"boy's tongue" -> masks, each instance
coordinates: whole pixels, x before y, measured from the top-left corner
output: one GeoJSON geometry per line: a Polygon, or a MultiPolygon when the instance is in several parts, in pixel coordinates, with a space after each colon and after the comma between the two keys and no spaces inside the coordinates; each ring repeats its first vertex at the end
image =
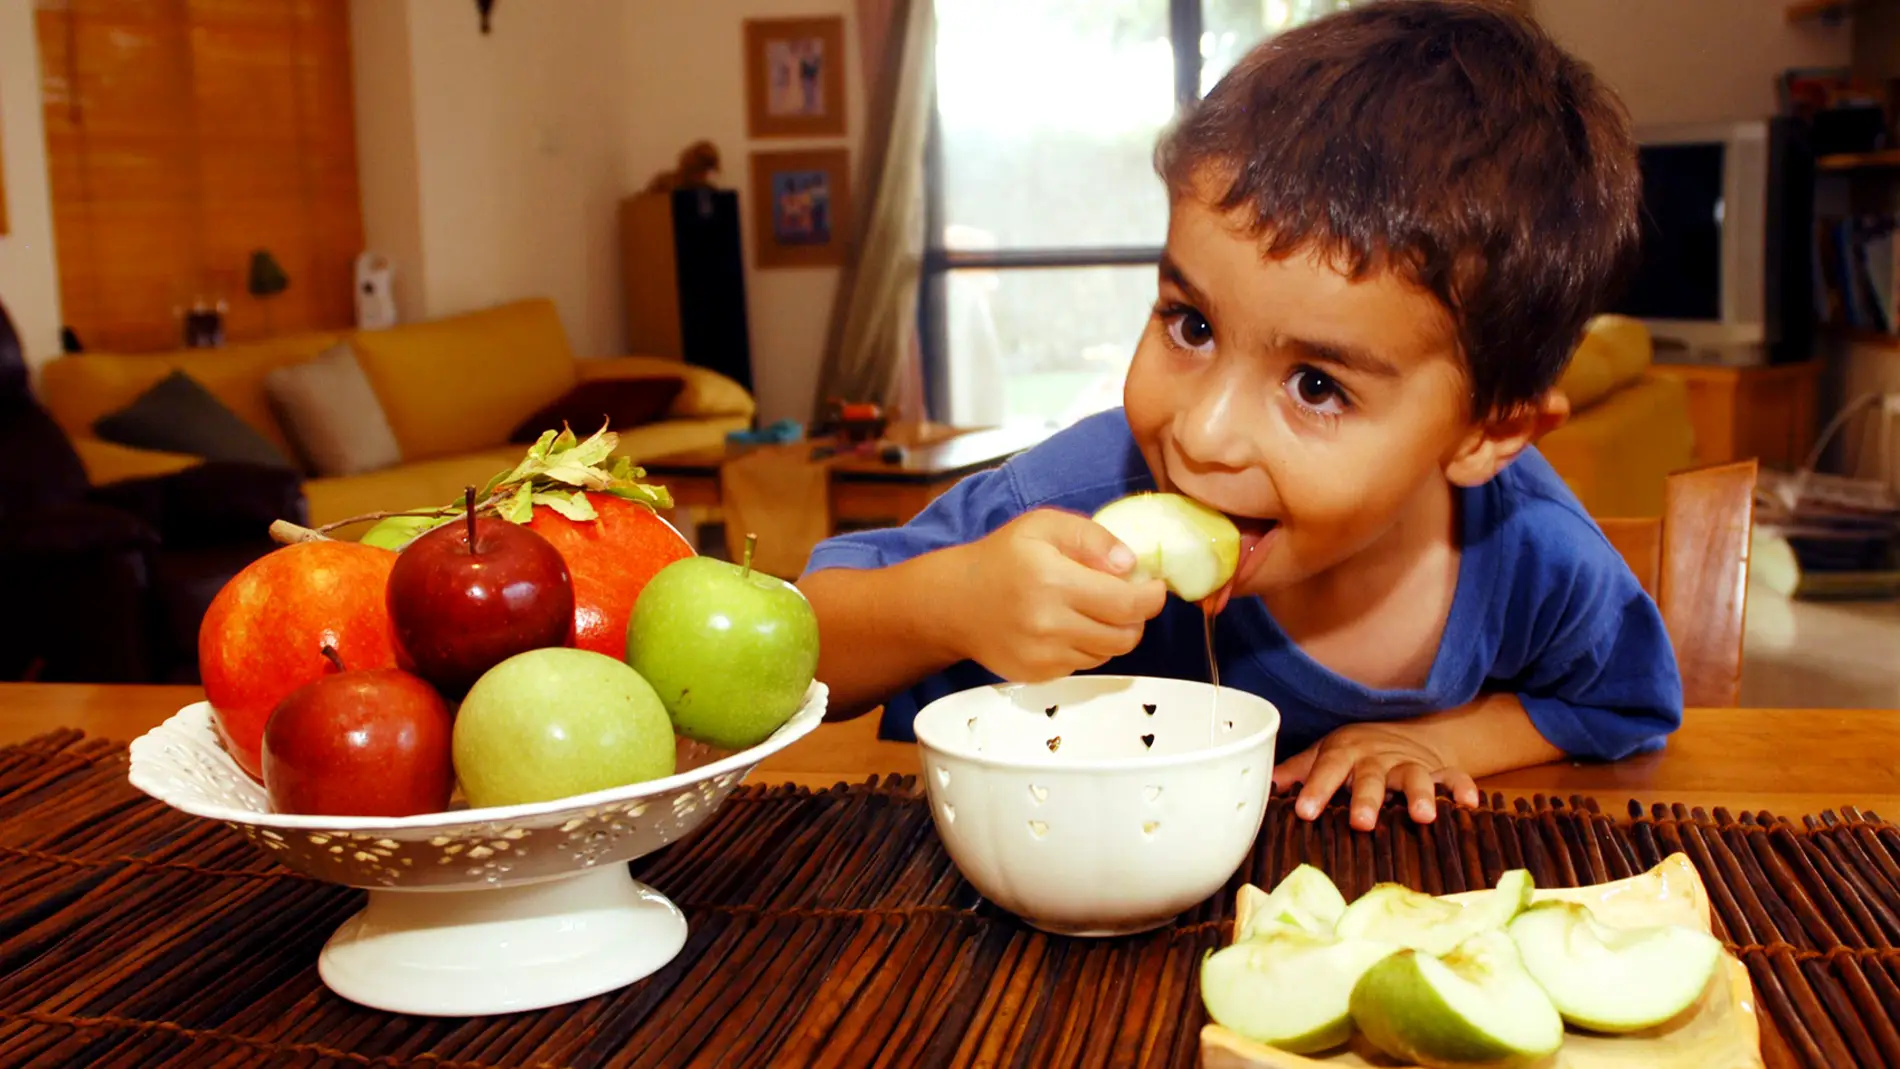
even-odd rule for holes
{"type": "Polygon", "coordinates": [[[1267,537],[1277,526],[1277,522],[1242,518],[1233,518],[1240,532],[1238,557],[1234,576],[1224,585],[1201,602],[1204,612],[1211,616],[1224,610],[1240,577],[1246,572],[1249,559],[1267,537]]]}

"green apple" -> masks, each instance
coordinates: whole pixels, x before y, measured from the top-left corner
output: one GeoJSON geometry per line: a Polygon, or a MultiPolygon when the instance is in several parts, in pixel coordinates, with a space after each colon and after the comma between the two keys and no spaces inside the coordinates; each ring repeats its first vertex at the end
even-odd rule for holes
{"type": "Polygon", "coordinates": [[[1720,943],[1706,931],[1675,925],[1622,929],[1602,925],[1584,904],[1552,901],[1533,906],[1511,922],[1508,931],[1528,972],[1542,987],[1567,1023],[1604,1033],[1626,1033],[1653,1027],[1672,1019],[1695,1003],[1712,978],[1721,957],[1720,943]]]}
{"type": "Polygon", "coordinates": [[[1250,884],[1244,885],[1239,893],[1248,904],[1246,926],[1236,937],[1237,942],[1264,935],[1289,927],[1315,933],[1330,934],[1347,908],[1347,902],[1327,875],[1310,864],[1301,864],[1280,881],[1269,894],[1250,884]]]}
{"type": "Polygon", "coordinates": [[[1342,939],[1370,939],[1414,949],[1430,955],[1444,955],[1475,934],[1502,928],[1529,904],[1533,886],[1528,870],[1518,869],[1505,872],[1496,887],[1465,904],[1425,894],[1395,883],[1376,884],[1344,910],[1335,927],[1342,939]]]}
{"type": "Polygon", "coordinates": [[[678,733],[696,741],[737,751],[760,744],[796,713],[815,675],[820,637],[815,613],[801,591],[785,580],[750,569],[749,561],[738,564],[700,555],[675,561],[656,573],[639,594],[627,630],[627,662],[654,686],[678,733]]]}
{"type": "Polygon", "coordinates": [[[1251,1040],[1295,1053],[1311,1053],[1338,1046],[1351,1037],[1350,998],[1361,976],[1377,962],[1400,949],[1394,946],[1359,940],[1341,940],[1332,935],[1284,927],[1223,948],[1204,957],[1200,972],[1200,991],[1210,1019],[1251,1040]]]}
{"type": "Polygon", "coordinates": [[[459,517],[460,512],[443,515],[403,515],[386,517],[367,530],[357,541],[364,544],[399,552],[421,535],[434,528],[459,517]]]}
{"type": "Polygon", "coordinates": [[[548,801],[665,777],[675,772],[676,742],[664,708],[653,687],[623,661],[599,653],[572,648],[551,647],[528,650],[501,661],[481,676],[468,691],[457,712],[452,737],[453,766],[470,805],[477,808],[548,801]]]}
{"type": "Polygon", "coordinates": [[[1236,525],[1224,514],[1183,495],[1162,492],[1145,492],[1125,496],[1102,507],[1092,516],[1135,554],[1136,564],[1129,578],[1140,583],[1159,577],[1181,599],[1195,603],[1215,593],[1232,579],[1238,563],[1240,538],[1236,525]]]}
{"type": "Polygon", "coordinates": [[[1523,967],[1512,939],[1504,931],[1490,928],[1466,940],[1441,959],[1408,947],[1378,961],[1360,977],[1349,998],[1352,1021],[1370,1043],[1394,1058],[1433,1069],[1482,1066],[1500,1069],[1525,1065],[1555,1053],[1563,1043],[1564,1023],[1543,988],[1523,967]]]}

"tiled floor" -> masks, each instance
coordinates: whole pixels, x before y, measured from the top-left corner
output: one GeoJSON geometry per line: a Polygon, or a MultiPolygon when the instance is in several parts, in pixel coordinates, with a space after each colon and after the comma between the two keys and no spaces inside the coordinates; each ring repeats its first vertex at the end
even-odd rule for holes
{"type": "Polygon", "coordinates": [[[1741,704],[1748,707],[1828,707],[1900,709],[1900,601],[1791,601],[1756,585],[1749,591],[1741,704]]]}

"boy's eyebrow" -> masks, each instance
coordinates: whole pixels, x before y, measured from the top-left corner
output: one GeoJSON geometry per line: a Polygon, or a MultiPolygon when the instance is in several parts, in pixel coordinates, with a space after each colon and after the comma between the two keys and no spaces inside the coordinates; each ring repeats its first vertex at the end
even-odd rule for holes
{"type": "Polygon", "coordinates": [[[1396,378],[1400,376],[1399,367],[1361,347],[1313,339],[1288,338],[1283,343],[1302,352],[1310,360],[1367,375],[1383,378],[1396,378]]]}
{"type": "Polygon", "coordinates": [[[1165,250],[1159,260],[1159,272],[1162,280],[1180,289],[1196,304],[1203,304],[1207,303],[1201,291],[1194,285],[1165,250]]]}

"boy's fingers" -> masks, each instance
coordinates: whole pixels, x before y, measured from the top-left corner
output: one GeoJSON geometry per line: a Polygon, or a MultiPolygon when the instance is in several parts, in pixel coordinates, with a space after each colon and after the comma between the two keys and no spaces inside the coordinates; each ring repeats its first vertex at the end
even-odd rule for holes
{"type": "Polygon", "coordinates": [[[1066,591],[1071,607],[1085,616],[1106,625],[1120,627],[1142,624],[1158,615],[1166,604],[1167,592],[1165,584],[1159,578],[1140,583],[1094,571],[1085,571],[1070,576],[1066,591]]]}
{"type": "Polygon", "coordinates": [[[1353,756],[1336,749],[1323,751],[1314,759],[1295,807],[1296,814],[1303,819],[1312,820],[1317,818],[1323,808],[1352,774],[1353,756]]]}
{"type": "Polygon", "coordinates": [[[1360,760],[1353,770],[1353,777],[1349,822],[1353,830],[1372,831],[1376,826],[1379,811],[1384,802],[1388,788],[1388,770],[1377,757],[1367,757],[1360,760]]]}
{"type": "Polygon", "coordinates": [[[1458,769],[1446,769],[1441,772],[1440,779],[1452,793],[1454,800],[1460,804],[1470,807],[1476,807],[1482,804],[1482,797],[1472,777],[1458,769]]]}
{"type": "Polygon", "coordinates": [[[1051,510],[1044,521],[1049,541],[1067,557],[1091,568],[1118,576],[1126,575],[1135,565],[1134,553],[1102,525],[1087,517],[1051,510]]]}
{"type": "Polygon", "coordinates": [[[1425,767],[1414,762],[1409,762],[1392,771],[1393,785],[1403,791],[1412,818],[1419,823],[1430,823],[1437,817],[1436,783],[1425,767]]]}

